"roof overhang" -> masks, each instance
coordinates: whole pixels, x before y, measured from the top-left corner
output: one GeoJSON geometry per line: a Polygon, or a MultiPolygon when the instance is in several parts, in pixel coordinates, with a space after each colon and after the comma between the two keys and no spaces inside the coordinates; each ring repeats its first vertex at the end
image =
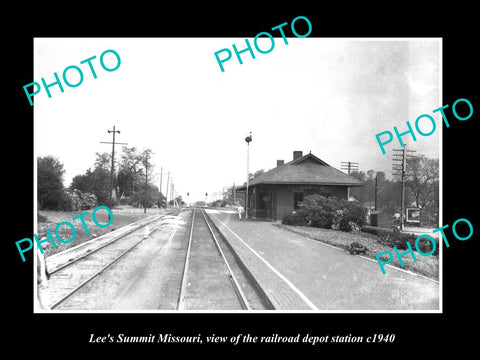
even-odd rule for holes
{"type": "MultiPolygon", "coordinates": [[[[249,187],[253,187],[263,185],[278,185],[305,186],[337,186],[354,187],[358,187],[363,185],[363,182],[355,183],[330,183],[322,182],[324,183],[300,182],[285,182],[277,181],[279,182],[271,181],[269,182],[261,182],[257,183],[249,184],[249,187]]],[[[236,191],[243,192],[241,191],[246,191],[246,185],[244,185],[236,187],[236,191]]]]}

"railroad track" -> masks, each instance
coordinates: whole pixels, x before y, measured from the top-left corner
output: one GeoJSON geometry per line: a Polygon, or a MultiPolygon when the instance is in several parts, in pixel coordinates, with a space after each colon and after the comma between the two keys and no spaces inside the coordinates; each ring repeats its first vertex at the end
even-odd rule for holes
{"type": "Polygon", "coordinates": [[[179,210],[174,210],[162,215],[155,215],[141,220],[110,233],[103,239],[99,238],[92,242],[82,244],[77,247],[65,252],[61,257],[57,257],[55,262],[52,259],[49,269],[50,278],[48,282],[48,287],[42,290],[46,299],[50,309],[55,309],[60,307],[67,300],[71,298],[81,289],[130,252],[142,242],[147,237],[158,229],[158,223],[167,216],[178,214],[179,210]]]}
{"type": "Polygon", "coordinates": [[[204,210],[194,209],[192,216],[184,265],[177,307],[178,310],[248,310],[271,309],[271,305],[266,301],[257,285],[252,280],[236,256],[210,220],[204,210]]]}

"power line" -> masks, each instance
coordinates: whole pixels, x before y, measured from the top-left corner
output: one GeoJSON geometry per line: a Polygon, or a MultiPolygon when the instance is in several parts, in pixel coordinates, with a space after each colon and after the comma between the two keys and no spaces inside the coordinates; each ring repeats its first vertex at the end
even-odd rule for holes
{"type": "Polygon", "coordinates": [[[144,213],[146,213],[147,203],[148,182],[148,151],[146,151],[145,158],[145,187],[144,206],[144,213]]]}
{"type": "MultiPolygon", "coordinates": [[[[358,171],[359,169],[359,163],[357,162],[353,162],[347,161],[349,162],[341,162],[341,169],[343,170],[347,170],[348,175],[350,175],[350,172],[353,171],[358,171]]],[[[350,197],[350,187],[347,187],[347,201],[350,197]]]]}
{"type": "Polygon", "coordinates": [[[113,137],[112,142],[99,142],[101,143],[112,144],[111,168],[110,179],[109,203],[110,207],[113,207],[112,197],[113,189],[113,184],[114,164],[115,148],[115,144],[128,145],[128,143],[123,143],[115,142],[115,134],[117,133],[121,134],[119,130],[115,130],[115,125],[114,125],[112,130],[107,130],[108,133],[112,133],[113,137]]]}
{"type": "Polygon", "coordinates": [[[400,224],[400,230],[403,230],[404,226],[403,222],[404,216],[404,210],[405,206],[404,202],[405,184],[405,176],[407,161],[406,162],[407,156],[412,157],[406,153],[413,153],[417,151],[413,150],[407,150],[406,145],[401,149],[394,149],[392,150],[398,154],[393,153],[393,161],[398,163],[391,164],[397,168],[393,168],[393,170],[398,172],[392,175],[401,175],[401,201],[400,224]],[[399,155],[398,152],[403,152],[399,155]],[[401,168],[398,167],[401,166],[401,168]]]}
{"type": "Polygon", "coordinates": [[[357,162],[353,162],[347,161],[349,162],[341,162],[341,169],[343,170],[347,170],[348,175],[350,175],[350,172],[353,171],[358,171],[359,169],[359,163],[357,162]]]}

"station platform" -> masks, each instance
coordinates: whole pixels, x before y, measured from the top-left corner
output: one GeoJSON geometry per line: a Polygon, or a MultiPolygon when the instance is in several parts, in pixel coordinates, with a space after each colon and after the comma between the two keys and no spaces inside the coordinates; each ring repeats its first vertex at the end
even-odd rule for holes
{"type": "Polygon", "coordinates": [[[351,255],[344,250],[291,232],[275,226],[270,222],[246,220],[239,221],[238,215],[228,211],[216,210],[206,210],[211,219],[256,281],[276,310],[294,311],[383,312],[441,312],[440,295],[440,285],[437,281],[390,266],[386,275],[382,274],[376,261],[362,257],[351,255]]]}

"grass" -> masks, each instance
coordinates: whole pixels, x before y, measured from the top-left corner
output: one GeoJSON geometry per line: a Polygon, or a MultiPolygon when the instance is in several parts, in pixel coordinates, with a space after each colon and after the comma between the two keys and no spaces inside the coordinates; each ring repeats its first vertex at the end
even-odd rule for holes
{"type": "MultiPolygon", "coordinates": [[[[77,211],[37,211],[37,229],[36,233],[40,239],[47,234],[46,229],[48,228],[54,238],[57,248],[54,248],[50,241],[42,243],[46,257],[47,257],[95,238],[129,224],[152,215],[165,212],[165,209],[148,209],[145,214],[143,208],[136,208],[128,206],[119,206],[112,209],[113,217],[113,223],[107,227],[98,227],[94,222],[92,218],[93,209],[77,211]],[[65,221],[74,224],[76,234],[74,239],[70,242],[65,244],[57,240],[55,233],[55,229],[58,224],[65,221]],[[72,220],[75,216],[88,212],[83,218],[90,234],[87,234],[82,223],[81,219],[72,220]]],[[[63,225],[58,228],[58,233],[65,242],[71,239],[73,233],[71,227],[67,225],[63,225]]],[[[109,222],[109,216],[107,211],[100,209],[95,213],[98,224],[106,224],[109,222]]]]}
{"type": "MultiPolygon", "coordinates": [[[[365,246],[368,250],[363,256],[370,258],[377,261],[375,255],[384,251],[389,251],[394,253],[392,248],[378,243],[378,236],[373,234],[367,233],[361,231],[347,232],[336,230],[327,229],[304,226],[295,226],[276,223],[275,226],[294,232],[312,239],[320,241],[344,249],[353,242],[357,242],[365,246]]],[[[406,255],[401,258],[404,264],[403,269],[411,271],[415,273],[420,274],[438,281],[439,279],[439,260],[437,256],[423,256],[414,251],[417,260],[413,261],[411,255],[406,255]]],[[[401,268],[400,263],[395,255],[394,260],[389,264],[401,268]]],[[[406,250],[399,250],[400,254],[406,250]]],[[[388,274],[388,267],[385,272],[388,274]]],[[[382,271],[379,266],[378,271],[382,271]]]]}

